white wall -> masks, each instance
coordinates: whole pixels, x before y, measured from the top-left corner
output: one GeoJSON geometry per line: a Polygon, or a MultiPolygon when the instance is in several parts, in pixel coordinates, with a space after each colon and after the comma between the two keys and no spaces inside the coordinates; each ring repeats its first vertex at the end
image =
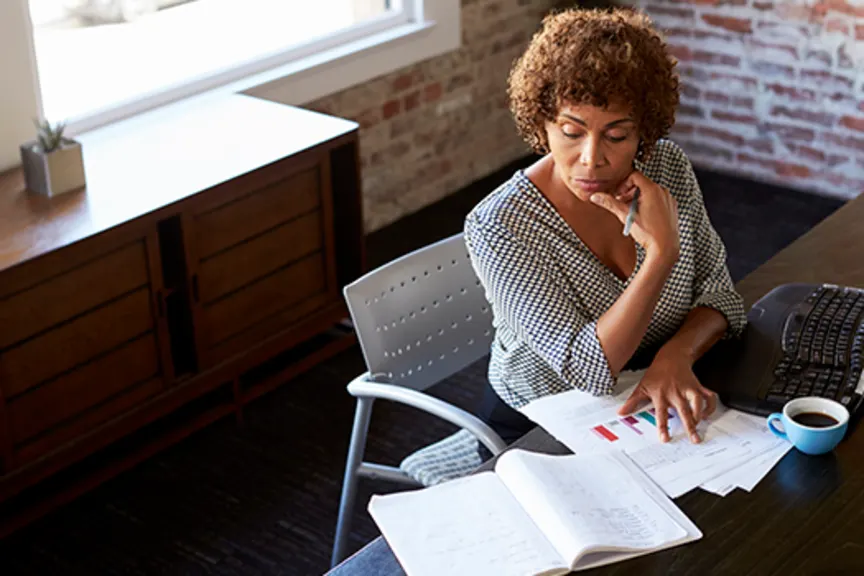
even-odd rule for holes
{"type": "Polygon", "coordinates": [[[20,164],[19,145],[35,137],[35,130],[32,122],[39,114],[38,80],[32,72],[37,69],[33,61],[32,34],[27,0],[0,0],[0,21],[2,29],[0,33],[0,172],[20,164]]]}

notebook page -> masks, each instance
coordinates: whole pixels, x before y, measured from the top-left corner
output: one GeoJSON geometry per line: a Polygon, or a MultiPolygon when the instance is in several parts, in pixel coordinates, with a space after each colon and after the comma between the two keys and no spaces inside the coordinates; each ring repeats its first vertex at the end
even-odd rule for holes
{"type": "Polygon", "coordinates": [[[649,550],[687,538],[687,531],[674,520],[637,481],[619,460],[626,456],[615,454],[602,454],[574,456],[553,456],[513,450],[500,459],[496,467],[498,475],[563,556],[573,562],[587,551],[614,550],[649,550]]]}
{"type": "Polygon", "coordinates": [[[518,576],[529,574],[566,574],[569,563],[564,561],[496,476],[489,471],[420,490],[373,497],[369,505],[369,511],[408,576],[424,576],[494,574],[518,576]]]}

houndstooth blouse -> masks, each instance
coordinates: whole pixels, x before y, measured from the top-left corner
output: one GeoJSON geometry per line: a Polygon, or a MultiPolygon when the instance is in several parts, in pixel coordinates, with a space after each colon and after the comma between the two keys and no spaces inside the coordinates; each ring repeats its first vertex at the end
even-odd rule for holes
{"type": "MultiPolygon", "coordinates": [[[[577,388],[597,395],[609,393],[616,383],[596,334],[597,320],[618,298],[644,262],[644,250],[637,244],[637,262],[632,275],[625,282],[599,261],[521,170],[515,175],[477,205],[465,219],[465,240],[475,269],[483,285],[492,308],[495,331],[489,367],[489,382],[505,402],[517,408],[540,396],[577,388]]],[[[668,189],[678,202],[680,243],[680,256],[665,285],[645,335],[635,355],[660,346],[678,331],[690,310],[703,305],[720,311],[729,322],[725,338],[740,335],[746,321],[742,299],[734,288],[726,264],[726,249],[710,222],[692,166],[683,151],[671,141],[660,140],[649,162],[635,166],[652,181],[668,189]]]]}

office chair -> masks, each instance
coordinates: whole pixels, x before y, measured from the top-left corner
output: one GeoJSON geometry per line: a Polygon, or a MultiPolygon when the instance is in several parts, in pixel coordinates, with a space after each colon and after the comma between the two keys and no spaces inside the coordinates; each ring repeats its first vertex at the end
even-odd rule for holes
{"type": "Polygon", "coordinates": [[[481,463],[478,451],[478,440],[495,456],[507,446],[489,426],[472,414],[422,392],[488,354],[493,336],[492,315],[482,287],[473,270],[461,233],[406,255],[367,274],[343,289],[368,370],[348,384],[348,392],[358,399],[345,472],[331,563],[335,565],[342,559],[347,542],[359,477],[378,478],[418,487],[431,485],[467,474],[481,463]],[[405,458],[398,468],[362,461],[373,403],[376,399],[391,400],[425,411],[460,427],[460,431],[405,458]]]}

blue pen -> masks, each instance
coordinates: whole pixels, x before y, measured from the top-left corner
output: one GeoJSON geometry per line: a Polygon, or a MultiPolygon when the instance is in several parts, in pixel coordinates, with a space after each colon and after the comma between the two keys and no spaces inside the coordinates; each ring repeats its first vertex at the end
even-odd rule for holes
{"type": "Polygon", "coordinates": [[[640,196],[640,189],[637,187],[630,205],[628,214],[626,218],[623,233],[624,236],[629,236],[631,228],[638,210],[638,200],[640,196]]]}

